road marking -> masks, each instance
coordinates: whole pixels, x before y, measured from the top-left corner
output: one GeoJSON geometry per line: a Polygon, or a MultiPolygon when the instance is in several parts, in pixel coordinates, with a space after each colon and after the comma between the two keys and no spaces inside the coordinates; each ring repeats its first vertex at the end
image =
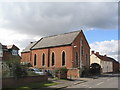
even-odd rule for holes
{"type": "Polygon", "coordinates": [[[89,85],[83,85],[81,86],[86,86],[87,87],[89,85]]]}
{"type": "Polygon", "coordinates": [[[101,82],[95,85],[99,85],[105,82],[101,82]]]}
{"type": "Polygon", "coordinates": [[[110,80],[114,78],[109,78],[111,79],[107,79],[108,82],[110,80]]]}
{"type": "Polygon", "coordinates": [[[91,88],[93,87],[88,87],[91,88]]]}

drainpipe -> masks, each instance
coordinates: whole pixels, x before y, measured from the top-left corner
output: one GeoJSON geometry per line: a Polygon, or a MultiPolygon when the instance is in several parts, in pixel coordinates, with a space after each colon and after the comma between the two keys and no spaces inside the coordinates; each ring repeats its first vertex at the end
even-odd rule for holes
{"type": "Polygon", "coordinates": [[[81,49],[82,43],[82,38],[80,41],[80,77],[82,73],[82,56],[81,51],[82,47],[81,49]]]}

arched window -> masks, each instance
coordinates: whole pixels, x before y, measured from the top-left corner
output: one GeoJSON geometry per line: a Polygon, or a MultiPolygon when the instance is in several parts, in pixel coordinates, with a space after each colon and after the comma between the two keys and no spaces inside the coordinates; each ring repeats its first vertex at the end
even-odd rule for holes
{"type": "Polygon", "coordinates": [[[81,55],[84,55],[84,48],[85,47],[81,46],[81,55]]]}
{"type": "Polygon", "coordinates": [[[66,58],[65,53],[63,50],[62,55],[62,66],[66,65],[65,64],[65,56],[66,58]]]}
{"type": "Polygon", "coordinates": [[[35,53],[34,58],[34,67],[36,64],[36,59],[37,57],[35,53]]]}
{"type": "Polygon", "coordinates": [[[45,64],[45,54],[43,52],[42,59],[42,66],[46,65],[45,64]]]}
{"type": "Polygon", "coordinates": [[[75,53],[75,58],[76,66],[78,66],[78,52],[75,53]]]}
{"type": "Polygon", "coordinates": [[[56,54],[52,53],[52,66],[54,66],[55,62],[55,55],[56,54]]]}
{"type": "Polygon", "coordinates": [[[86,65],[88,65],[88,55],[86,53],[86,65]]]}

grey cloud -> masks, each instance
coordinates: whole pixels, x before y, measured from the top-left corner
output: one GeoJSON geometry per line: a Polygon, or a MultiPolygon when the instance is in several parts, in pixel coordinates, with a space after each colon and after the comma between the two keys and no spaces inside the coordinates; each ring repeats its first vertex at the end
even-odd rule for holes
{"type": "Polygon", "coordinates": [[[95,28],[96,29],[109,29],[107,30],[113,29],[117,29],[117,3],[113,3],[108,2],[110,3],[0,3],[0,13],[2,13],[0,19],[3,19],[3,22],[0,22],[0,27],[15,30],[20,33],[24,33],[29,34],[44,36],[48,35],[61,33],[66,32],[70,30],[83,29],[95,28]]]}

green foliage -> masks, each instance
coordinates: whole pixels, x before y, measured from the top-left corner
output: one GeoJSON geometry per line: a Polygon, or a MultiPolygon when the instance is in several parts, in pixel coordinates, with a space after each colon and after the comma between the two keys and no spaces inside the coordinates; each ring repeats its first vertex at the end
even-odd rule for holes
{"type": "Polygon", "coordinates": [[[67,73],[68,71],[69,70],[65,67],[61,67],[63,68],[59,68],[55,70],[54,71],[55,74],[62,73],[67,73]]]}
{"type": "Polygon", "coordinates": [[[84,66],[81,74],[81,77],[85,77],[89,76],[89,68],[85,67],[84,66]]]}
{"type": "Polygon", "coordinates": [[[67,73],[68,71],[69,70],[65,67],[62,67],[62,69],[61,67],[59,71],[62,73],[67,73]]]}
{"type": "Polygon", "coordinates": [[[54,71],[54,76],[59,78],[65,78],[66,80],[67,76],[66,77],[68,70],[66,67],[61,67],[63,68],[59,68],[55,70],[54,71]],[[64,77],[63,76],[64,74],[64,77]],[[61,77],[61,76],[62,76],[63,77],[61,77]]]}
{"type": "Polygon", "coordinates": [[[18,79],[19,78],[21,78],[27,76],[27,70],[19,64],[15,64],[13,68],[12,67],[13,72],[13,76],[18,79]]]}
{"type": "Polygon", "coordinates": [[[50,82],[45,82],[41,83],[37,82],[38,83],[32,83],[20,86],[16,87],[9,87],[1,89],[3,90],[9,90],[7,89],[12,90],[29,90],[38,89],[42,90],[39,88],[46,87],[56,85],[59,83],[53,82],[48,81],[50,82]]]}
{"type": "Polygon", "coordinates": [[[93,63],[92,65],[91,63],[90,69],[90,73],[93,75],[97,75],[101,73],[101,66],[99,64],[95,63],[93,63]]]}
{"type": "MultiPolygon", "coordinates": [[[[27,72],[25,67],[21,66],[18,60],[14,59],[15,60],[6,60],[4,63],[7,65],[10,72],[6,72],[10,74],[10,76],[12,76],[16,78],[16,79],[21,78],[27,75],[27,72]]],[[[6,73],[4,69],[3,68],[2,72],[3,70],[3,77],[6,77],[4,76],[6,73]]]]}
{"type": "Polygon", "coordinates": [[[31,63],[25,62],[24,62],[20,64],[23,66],[26,67],[32,67],[31,63]]]}

